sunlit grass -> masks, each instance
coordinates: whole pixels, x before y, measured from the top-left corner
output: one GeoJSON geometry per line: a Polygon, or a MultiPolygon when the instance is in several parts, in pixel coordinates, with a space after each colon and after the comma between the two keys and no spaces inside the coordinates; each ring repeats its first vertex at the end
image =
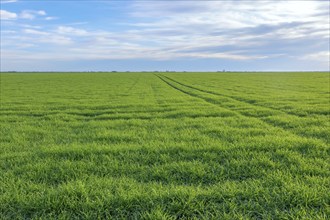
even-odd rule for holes
{"type": "Polygon", "coordinates": [[[30,218],[35,219],[215,219],[327,219],[329,212],[330,153],[329,146],[329,76],[325,73],[106,73],[30,73],[26,74],[2,73],[1,77],[0,192],[0,219],[30,218]]]}

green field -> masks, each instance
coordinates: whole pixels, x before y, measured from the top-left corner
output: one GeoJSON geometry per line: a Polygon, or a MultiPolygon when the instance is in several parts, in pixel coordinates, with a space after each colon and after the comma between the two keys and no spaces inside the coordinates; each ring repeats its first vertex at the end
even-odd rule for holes
{"type": "Polygon", "coordinates": [[[0,219],[218,219],[328,219],[330,215],[330,176],[329,73],[1,73],[0,194],[0,219]]]}

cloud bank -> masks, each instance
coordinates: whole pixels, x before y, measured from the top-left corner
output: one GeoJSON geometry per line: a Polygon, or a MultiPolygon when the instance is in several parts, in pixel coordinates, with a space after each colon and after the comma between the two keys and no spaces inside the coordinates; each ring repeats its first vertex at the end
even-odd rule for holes
{"type": "MultiPolygon", "coordinates": [[[[250,61],[261,62],[279,59],[286,60],[295,60],[296,63],[310,61],[316,69],[329,70],[329,1],[257,1],[253,2],[241,1],[180,1],[176,2],[164,1],[135,1],[124,5],[117,3],[102,2],[96,3],[106,7],[117,7],[118,13],[112,17],[117,21],[109,23],[107,17],[113,15],[105,15],[99,20],[93,19],[85,21],[77,20],[73,23],[68,23],[57,14],[48,15],[47,10],[22,9],[17,12],[6,10],[1,10],[2,31],[1,58],[8,66],[1,64],[6,69],[12,63],[17,63],[17,60],[36,62],[94,60],[127,60],[142,59],[146,61],[168,61],[185,60],[189,62],[208,59],[226,61],[234,61],[241,64],[245,64],[250,61]]],[[[91,7],[91,14],[98,14],[91,7]]],[[[86,2],[81,4],[91,4],[86,2]]]]}

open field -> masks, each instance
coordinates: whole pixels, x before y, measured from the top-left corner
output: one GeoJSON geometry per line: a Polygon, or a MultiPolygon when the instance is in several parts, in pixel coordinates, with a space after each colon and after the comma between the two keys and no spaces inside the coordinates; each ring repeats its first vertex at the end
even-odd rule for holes
{"type": "Polygon", "coordinates": [[[80,73],[1,73],[0,192],[0,219],[30,218],[35,219],[102,219],[106,218],[121,219],[328,219],[330,212],[329,81],[329,73],[80,73]]]}

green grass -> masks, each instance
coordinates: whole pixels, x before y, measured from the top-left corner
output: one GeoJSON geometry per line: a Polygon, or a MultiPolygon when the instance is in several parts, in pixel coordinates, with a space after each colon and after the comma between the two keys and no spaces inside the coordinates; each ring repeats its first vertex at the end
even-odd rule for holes
{"type": "Polygon", "coordinates": [[[329,81],[329,73],[106,73],[1,73],[0,187],[0,219],[207,219],[328,219],[330,212],[329,81]]]}

